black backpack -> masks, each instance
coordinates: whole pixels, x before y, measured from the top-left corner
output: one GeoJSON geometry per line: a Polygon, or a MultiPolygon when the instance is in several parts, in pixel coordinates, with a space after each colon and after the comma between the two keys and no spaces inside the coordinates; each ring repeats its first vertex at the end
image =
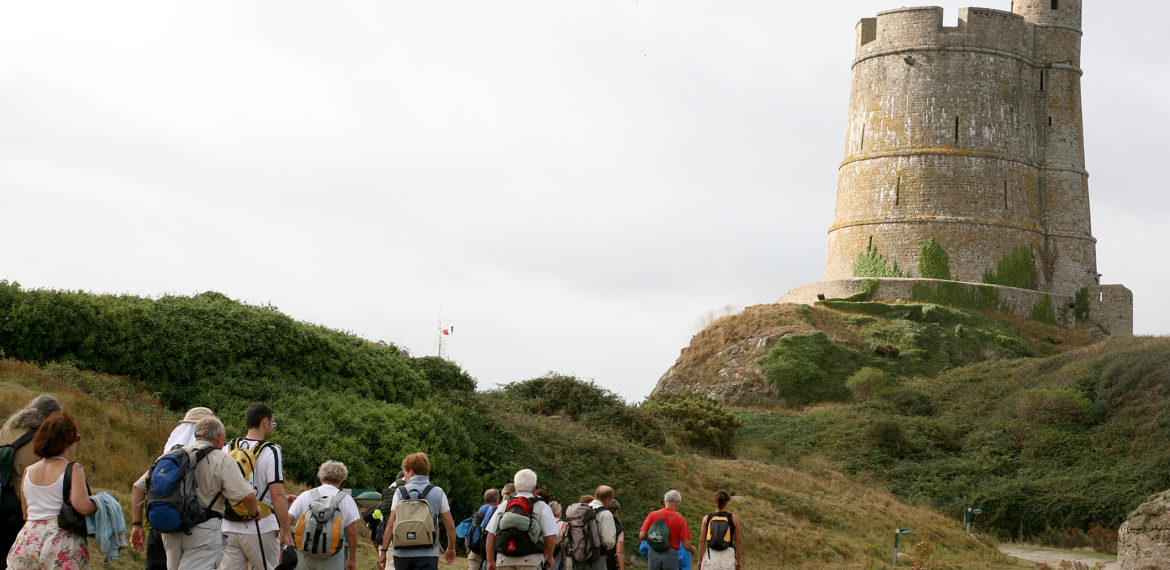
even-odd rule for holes
{"type": "Polygon", "coordinates": [[[731,513],[725,512],[717,512],[707,515],[707,526],[704,537],[706,541],[707,548],[718,551],[722,551],[734,546],[734,537],[735,527],[731,513]]]}
{"type": "Polygon", "coordinates": [[[471,529],[468,533],[468,551],[476,554],[482,558],[486,558],[486,537],[487,533],[485,529],[487,522],[494,513],[496,507],[494,506],[487,510],[486,514],[477,510],[471,517],[471,529]]]}
{"type": "Polygon", "coordinates": [[[16,452],[30,441],[35,434],[35,430],[30,430],[12,443],[0,446],[0,511],[7,511],[18,510],[21,506],[20,499],[16,494],[13,473],[13,468],[16,452]]]}
{"type": "Polygon", "coordinates": [[[617,570],[619,567],[617,557],[617,546],[616,542],[617,538],[621,536],[624,531],[624,527],[616,517],[614,517],[615,531],[615,546],[607,551],[605,555],[607,566],[607,570],[617,570]]]}

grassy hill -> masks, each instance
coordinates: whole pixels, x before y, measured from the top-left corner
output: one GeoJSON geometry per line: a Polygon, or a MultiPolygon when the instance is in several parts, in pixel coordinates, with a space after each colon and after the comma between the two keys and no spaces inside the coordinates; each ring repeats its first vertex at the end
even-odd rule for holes
{"type": "MultiPolygon", "coordinates": [[[[91,295],[77,292],[27,291],[12,283],[0,283],[0,398],[0,414],[9,414],[41,390],[60,395],[86,436],[79,453],[96,490],[109,489],[124,500],[131,481],[148,466],[184,407],[208,404],[224,418],[232,435],[243,432],[241,412],[254,398],[267,400],[276,408],[281,425],[272,438],[284,447],[290,480],[310,483],[317,464],[328,458],[344,460],[351,470],[350,486],[380,487],[406,452],[423,449],[433,457],[435,481],[449,490],[457,519],[471,513],[483,488],[504,484],[519,467],[532,467],[556,499],[568,504],[600,483],[613,484],[624,507],[620,517],[633,529],[667,489],[678,488],[684,495],[683,511],[695,528],[716,489],[727,487],[746,526],[748,568],[885,568],[894,527],[910,528],[935,546],[931,568],[1011,568],[1014,563],[962,532],[959,523],[924,506],[905,504],[880,486],[840,474],[830,463],[808,458],[788,463],[724,458],[735,446],[736,418],[706,398],[661,395],[635,406],[590,383],[558,375],[521,381],[494,392],[476,393],[474,379],[454,365],[434,358],[414,358],[399,349],[297,321],[270,308],[243,305],[217,294],[151,299],[91,295]]],[[[116,568],[140,566],[141,559],[129,554],[116,568]]],[[[362,560],[372,560],[373,550],[362,545],[362,560]]],[[[636,533],[631,531],[626,547],[634,551],[636,533]]]]}
{"type": "MultiPolygon", "coordinates": [[[[555,498],[567,503],[602,482],[613,484],[624,507],[619,516],[635,534],[637,525],[667,489],[677,488],[684,494],[683,513],[694,526],[711,507],[708,503],[715,490],[726,487],[734,494],[732,507],[744,521],[747,568],[880,568],[887,567],[893,527],[915,529],[915,539],[935,544],[931,568],[1019,568],[1015,562],[962,532],[960,524],[927,508],[905,504],[880,487],[855,481],[822,465],[808,464],[790,469],[758,461],[717,459],[697,454],[666,441],[657,449],[644,447],[614,433],[621,427],[594,425],[562,415],[564,408],[533,413],[522,389],[478,395],[502,420],[497,434],[484,434],[511,443],[499,455],[506,464],[532,466],[555,498]]],[[[108,490],[127,503],[130,482],[151,462],[180,415],[163,409],[148,393],[134,388],[124,379],[53,364],[42,367],[5,358],[0,361],[0,413],[7,416],[40,392],[57,394],[67,410],[77,418],[84,438],[76,458],[86,466],[94,491],[108,490]]],[[[142,556],[127,550],[116,564],[93,563],[96,568],[141,568],[142,556]]],[[[373,567],[374,549],[365,543],[359,546],[360,567],[373,567]]],[[[579,391],[598,390],[587,383],[573,381],[579,391]]],[[[303,482],[291,481],[291,489],[305,489],[303,482]]],[[[457,519],[468,513],[456,511],[457,519]]]]}
{"type": "Polygon", "coordinates": [[[927,504],[958,520],[969,506],[983,509],[976,526],[1003,538],[1036,540],[1052,544],[1108,548],[1112,531],[1149,495],[1169,488],[1170,437],[1170,339],[1121,337],[1095,344],[1086,329],[1068,330],[1028,320],[931,305],[835,302],[809,306],[779,305],[752,307],[739,315],[724,317],[697,335],[671,371],[672,389],[702,392],[729,377],[768,385],[779,397],[738,408],[737,456],[780,465],[825,464],[860,480],[879,482],[904,501],[927,504]],[[726,357],[745,343],[762,347],[754,360],[726,357]]]}

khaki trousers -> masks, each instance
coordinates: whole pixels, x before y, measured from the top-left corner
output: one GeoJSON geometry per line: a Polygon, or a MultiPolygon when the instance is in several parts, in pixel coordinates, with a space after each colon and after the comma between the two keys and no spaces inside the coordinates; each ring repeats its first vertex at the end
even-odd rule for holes
{"type": "Polygon", "coordinates": [[[162,533],[162,540],[167,556],[167,570],[206,570],[218,568],[223,554],[223,546],[221,530],[221,522],[219,518],[213,518],[190,529],[190,534],[182,532],[162,533]]]}
{"type": "Polygon", "coordinates": [[[254,530],[250,533],[244,533],[226,532],[222,534],[227,537],[227,543],[223,555],[221,567],[225,569],[242,570],[250,567],[256,570],[274,570],[280,561],[280,550],[277,530],[257,535],[254,530]],[[260,543],[263,542],[263,559],[267,567],[263,568],[260,543]]]}

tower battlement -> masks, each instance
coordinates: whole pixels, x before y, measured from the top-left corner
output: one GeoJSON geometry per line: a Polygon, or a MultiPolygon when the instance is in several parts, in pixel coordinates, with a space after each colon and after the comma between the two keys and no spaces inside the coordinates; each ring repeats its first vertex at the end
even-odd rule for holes
{"type": "Polygon", "coordinates": [[[982,8],[960,8],[957,27],[943,25],[944,10],[940,7],[915,7],[880,12],[876,18],[863,18],[857,25],[856,58],[860,60],[873,55],[896,50],[910,51],[943,47],[983,49],[1008,53],[1029,59],[1033,58],[1033,41],[1032,28],[1022,15],[1004,11],[982,8]]]}

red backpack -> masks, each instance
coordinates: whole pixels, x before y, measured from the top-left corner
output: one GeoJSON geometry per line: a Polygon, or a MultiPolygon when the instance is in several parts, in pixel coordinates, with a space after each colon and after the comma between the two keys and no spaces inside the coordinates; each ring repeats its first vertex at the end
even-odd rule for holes
{"type": "Polygon", "coordinates": [[[544,552],[545,548],[542,538],[540,525],[533,514],[533,507],[541,500],[537,498],[516,497],[508,501],[497,528],[496,552],[509,556],[523,556],[544,552]]]}

